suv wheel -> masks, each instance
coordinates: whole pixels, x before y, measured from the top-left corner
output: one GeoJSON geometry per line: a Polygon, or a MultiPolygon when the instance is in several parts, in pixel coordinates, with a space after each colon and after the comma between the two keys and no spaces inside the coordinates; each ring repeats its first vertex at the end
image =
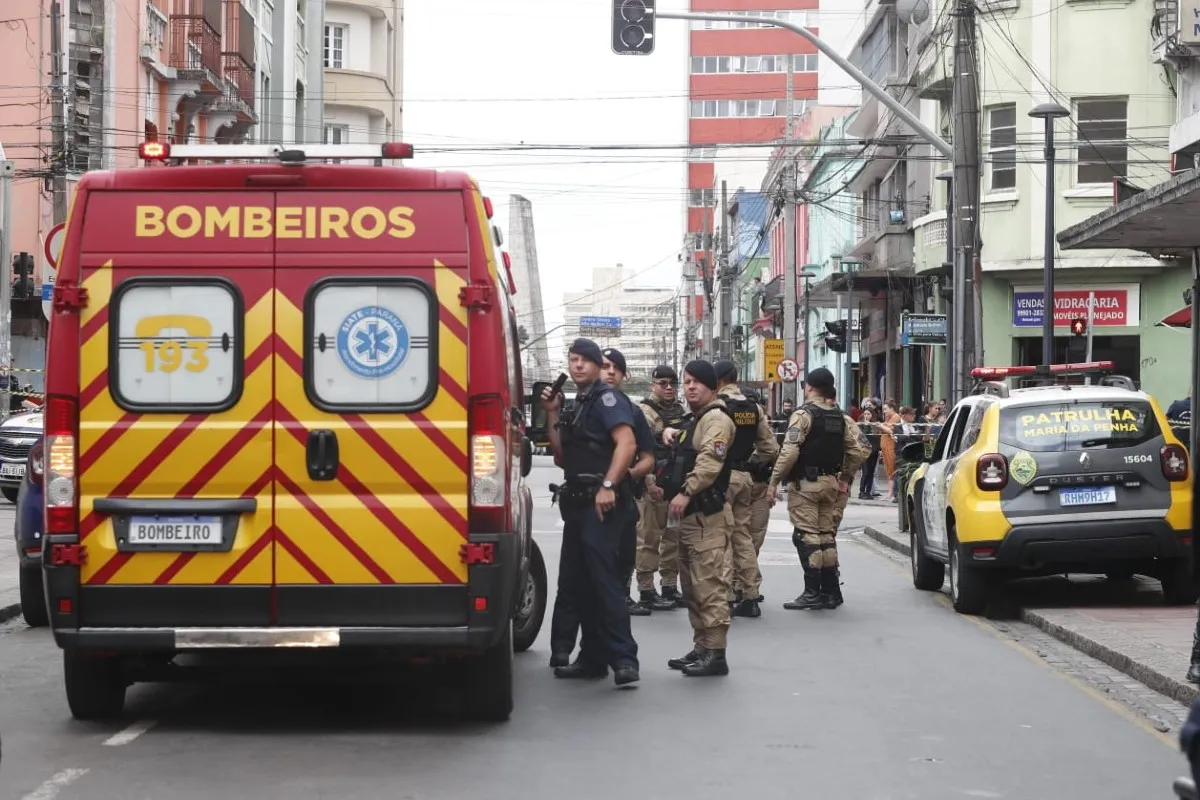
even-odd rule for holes
{"type": "Polygon", "coordinates": [[[524,652],[532,646],[540,631],[547,606],[547,578],[544,560],[536,541],[531,541],[530,562],[524,586],[518,599],[514,616],[513,645],[515,652],[524,652]]]}
{"type": "Polygon", "coordinates": [[[111,718],[120,714],[124,707],[127,684],[122,673],[122,661],[113,657],[96,657],[70,650],[64,650],[64,679],[68,704],[73,716],[80,720],[99,720],[111,718]]]}
{"type": "Polygon", "coordinates": [[[0,487],[0,494],[12,504],[17,504],[19,488],[12,487],[0,487]]]}
{"type": "Polygon", "coordinates": [[[923,542],[920,527],[915,521],[915,517],[910,511],[910,519],[913,519],[910,547],[910,558],[913,584],[915,588],[924,591],[939,591],[945,583],[945,565],[940,562],[934,560],[927,555],[923,542]]]}
{"type": "Polygon", "coordinates": [[[958,613],[970,615],[982,614],[988,603],[990,592],[991,576],[981,569],[962,565],[961,548],[951,528],[949,540],[949,563],[951,600],[954,608],[958,613]]]}
{"type": "Polygon", "coordinates": [[[1198,593],[1193,581],[1192,560],[1189,558],[1160,561],[1159,579],[1162,587],[1164,602],[1168,605],[1191,605],[1197,601],[1198,593]]]}
{"type": "Polygon", "coordinates": [[[471,658],[467,661],[465,673],[465,712],[472,719],[485,722],[505,722],[510,718],[513,707],[513,630],[510,622],[500,641],[482,654],[471,658]]]}
{"type": "Polygon", "coordinates": [[[19,583],[22,615],[28,627],[45,627],[48,623],[48,611],[43,589],[43,579],[41,570],[39,566],[21,566],[19,570],[19,583]]]}

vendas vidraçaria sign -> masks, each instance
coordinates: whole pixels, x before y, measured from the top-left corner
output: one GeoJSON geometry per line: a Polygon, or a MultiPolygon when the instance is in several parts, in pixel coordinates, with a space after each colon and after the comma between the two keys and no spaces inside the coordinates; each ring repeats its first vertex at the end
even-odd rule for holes
{"type": "MultiPolygon", "coordinates": [[[[1137,326],[1139,322],[1139,292],[1137,286],[1115,286],[1109,285],[1095,288],[1065,288],[1055,290],[1054,319],[1056,327],[1068,327],[1073,319],[1082,318],[1087,320],[1089,292],[1094,294],[1094,305],[1092,315],[1092,326],[1137,326]]],[[[1013,294],[1013,310],[1012,325],[1019,327],[1040,327],[1043,323],[1043,293],[1040,288],[1026,287],[1015,287],[1013,294]]]]}

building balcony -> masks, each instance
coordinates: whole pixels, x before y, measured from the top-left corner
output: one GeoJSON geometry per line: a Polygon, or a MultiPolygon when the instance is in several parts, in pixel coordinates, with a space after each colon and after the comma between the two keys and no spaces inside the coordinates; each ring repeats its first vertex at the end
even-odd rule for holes
{"type": "Polygon", "coordinates": [[[169,29],[170,42],[168,58],[168,65],[176,70],[180,79],[199,82],[201,94],[219,95],[224,93],[225,85],[222,76],[221,41],[220,31],[222,24],[222,0],[173,0],[169,29]]]}
{"type": "Polygon", "coordinates": [[[328,105],[365,110],[370,116],[381,116],[392,122],[394,91],[385,76],[374,73],[345,69],[327,68],[324,71],[324,103],[328,105]]]}
{"type": "Polygon", "coordinates": [[[254,58],[255,48],[255,23],[253,17],[240,0],[224,0],[225,35],[222,47],[222,73],[226,82],[225,96],[221,102],[222,109],[236,114],[242,123],[253,123],[257,120],[254,112],[256,83],[254,58]]]}
{"type": "Polygon", "coordinates": [[[919,51],[914,60],[911,75],[918,97],[931,100],[946,100],[950,99],[953,84],[952,49],[943,47],[935,40],[929,40],[919,51]]]}
{"type": "Polygon", "coordinates": [[[913,254],[914,272],[918,274],[936,273],[941,271],[946,260],[947,222],[945,211],[936,211],[913,220],[914,245],[913,254]]]}

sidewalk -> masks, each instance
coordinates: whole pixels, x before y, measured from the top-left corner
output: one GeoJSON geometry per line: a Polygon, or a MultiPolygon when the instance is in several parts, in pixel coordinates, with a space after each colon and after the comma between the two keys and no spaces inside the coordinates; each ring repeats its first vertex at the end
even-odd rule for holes
{"type": "Polygon", "coordinates": [[[4,500],[0,500],[0,624],[20,614],[18,561],[12,533],[14,522],[15,507],[4,500]]]}
{"type": "MultiPolygon", "coordinates": [[[[1188,705],[1200,695],[1200,688],[1183,680],[1189,665],[1192,636],[1197,617],[1196,606],[1170,607],[1161,605],[1158,582],[1140,576],[1132,586],[1117,590],[1102,579],[1054,583],[1052,579],[1032,590],[1021,589],[1019,593],[1033,596],[1021,604],[1019,619],[1042,630],[1078,650],[1128,675],[1159,693],[1188,705]],[[1062,607],[1065,593],[1070,593],[1074,607],[1062,607]]],[[[863,532],[876,541],[905,555],[910,555],[909,535],[900,533],[894,524],[867,526],[863,532]]]]}

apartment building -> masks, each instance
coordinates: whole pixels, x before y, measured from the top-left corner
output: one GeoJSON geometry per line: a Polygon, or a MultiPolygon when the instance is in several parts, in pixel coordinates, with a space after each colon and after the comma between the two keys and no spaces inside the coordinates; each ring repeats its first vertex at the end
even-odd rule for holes
{"type": "Polygon", "coordinates": [[[325,115],[323,136],[326,143],[376,143],[399,139],[401,129],[403,49],[403,0],[326,0],[327,7],[323,31],[323,52],[325,115]]]}

